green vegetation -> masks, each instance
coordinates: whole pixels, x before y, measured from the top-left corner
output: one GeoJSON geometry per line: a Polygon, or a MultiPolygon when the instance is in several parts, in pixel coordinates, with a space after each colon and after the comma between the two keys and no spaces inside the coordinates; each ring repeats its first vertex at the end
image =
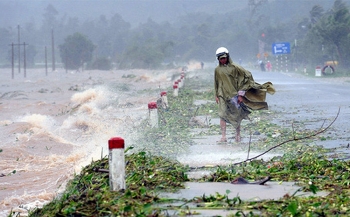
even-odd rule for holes
{"type": "Polygon", "coordinates": [[[112,66],[111,60],[108,58],[104,57],[100,57],[100,58],[95,59],[92,64],[92,65],[88,67],[92,69],[103,70],[111,70],[112,66]]]}
{"type": "Polygon", "coordinates": [[[151,39],[153,40],[147,40],[146,42],[138,43],[135,41],[132,45],[128,46],[126,50],[121,58],[119,67],[122,69],[129,68],[136,68],[153,69],[160,68],[163,61],[165,57],[169,56],[169,53],[173,46],[173,42],[165,41],[166,42],[161,42],[151,39]]]}

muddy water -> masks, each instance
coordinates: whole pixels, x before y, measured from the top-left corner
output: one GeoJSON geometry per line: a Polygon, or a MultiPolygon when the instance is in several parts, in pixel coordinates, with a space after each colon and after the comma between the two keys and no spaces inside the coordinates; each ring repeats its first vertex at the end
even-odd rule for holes
{"type": "Polygon", "coordinates": [[[11,69],[2,69],[0,73],[1,80],[0,93],[0,150],[0,193],[0,216],[7,216],[10,209],[24,213],[28,209],[42,205],[51,200],[59,193],[63,191],[68,180],[84,166],[90,162],[108,154],[107,144],[109,139],[115,136],[120,136],[125,139],[126,145],[131,143],[134,136],[137,132],[133,132],[132,128],[148,115],[147,103],[157,99],[161,91],[171,85],[172,71],[150,71],[137,70],[125,72],[121,71],[108,72],[104,71],[67,72],[59,70],[46,76],[44,70],[27,70],[25,79],[23,74],[15,74],[15,79],[11,79],[11,69]],[[155,89],[142,94],[143,89],[155,89]],[[127,75],[135,75],[126,79],[127,75]]]}

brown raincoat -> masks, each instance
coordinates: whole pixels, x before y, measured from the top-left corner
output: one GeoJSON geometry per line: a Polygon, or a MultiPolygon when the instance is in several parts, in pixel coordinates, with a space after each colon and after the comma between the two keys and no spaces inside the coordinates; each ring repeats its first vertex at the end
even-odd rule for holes
{"type": "Polygon", "coordinates": [[[214,84],[216,97],[220,98],[219,99],[219,116],[227,122],[231,124],[236,128],[240,125],[242,119],[246,118],[250,112],[249,110],[250,109],[256,110],[261,109],[268,109],[268,104],[265,102],[266,98],[266,93],[273,94],[276,92],[271,82],[267,82],[263,84],[259,84],[255,82],[250,72],[242,67],[233,63],[229,57],[229,63],[226,65],[220,65],[216,67],[215,72],[214,84]],[[237,95],[240,90],[246,91],[244,98],[244,104],[241,108],[238,108],[234,105],[229,102],[231,98],[237,95]],[[247,109],[244,105],[246,105],[249,109],[247,109]]]}

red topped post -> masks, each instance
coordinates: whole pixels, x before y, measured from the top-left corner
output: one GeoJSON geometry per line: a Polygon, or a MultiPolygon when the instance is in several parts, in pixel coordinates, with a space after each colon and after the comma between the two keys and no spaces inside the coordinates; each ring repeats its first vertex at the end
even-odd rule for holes
{"type": "Polygon", "coordinates": [[[124,148],[125,144],[124,141],[125,140],[120,137],[113,137],[115,138],[111,138],[108,142],[109,152],[109,180],[110,190],[113,191],[118,191],[126,188],[125,179],[125,163],[124,148]]]}
{"type": "Polygon", "coordinates": [[[176,81],[175,84],[173,86],[173,91],[174,89],[173,95],[177,97],[178,95],[178,85],[176,81]]]}
{"type": "Polygon", "coordinates": [[[161,91],[161,95],[160,93],[161,97],[162,105],[163,109],[168,109],[169,105],[168,104],[167,96],[167,92],[163,91],[162,93],[161,91]]]}
{"type": "Polygon", "coordinates": [[[158,114],[157,103],[155,102],[149,102],[148,104],[149,114],[149,118],[151,126],[152,127],[158,127],[158,114]]]}

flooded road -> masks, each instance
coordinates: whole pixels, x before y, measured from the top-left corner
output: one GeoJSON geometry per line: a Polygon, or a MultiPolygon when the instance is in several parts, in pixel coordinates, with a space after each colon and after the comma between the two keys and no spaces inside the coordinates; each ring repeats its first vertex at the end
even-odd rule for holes
{"type": "Polygon", "coordinates": [[[349,123],[350,117],[350,78],[328,78],[327,76],[319,77],[306,77],[293,73],[275,73],[269,78],[274,84],[277,90],[275,95],[268,96],[269,108],[280,113],[281,117],[272,121],[278,125],[292,129],[292,123],[303,123],[306,129],[317,130],[321,129],[329,125],[331,121],[335,119],[339,110],[339,115],[333,125],[327,131],[320,135],[327,139],[314,141],[316,145],[321,145],[343,155],[339,158],[350,159],[350,153],[349,145],[350,141],[350,127],[349,123]]]}
{"type": "MultiPolygon", "coordinates": [[[[263,72],[252,70],[255,81],[259,83],[270,81],[274,84],[276,91],[274,95],[267,94],[267,101],[269,106],[269,110],[275,113],[274,118],[270,121],[284,128],[292,130],[299,125],[305,130],[317,131],[329,125],[336,117],[339,110],[341,111],[335,122],[327,131],[319,135],[327,138],[326,140],[315,139],[314,145],[321,145],[332,150],[332,153],[338,153],[340,158],[350,158],[350,151],[349,147],[350,139],[350,78],[307,77],[293,72],[288,73],[280,72],[263,72]]],[[[234,135],[232,129],[227,131],[229,139],[228,145],[219,145],[215,142],[220,139],[220,132],[214,135],[195,137],[193,146],[191,146],[188,153],[177,158],[181,163],[187,164],[191,167],[200,167],[220,165],[227,165],[239,162],[247,158],[247,154],[248,144],[259,139],[259,135],[250,136],[248,130],[241,130],[242,142],[238,144],[232,140],[234,135]]],[[[267,153],[260,158],[268,159],[279,154],[277,153],[267,153]]],[[[210,119],[211,124],[219,125],[219,118],[210,119]]],[[[252,151],[250,157],[259,155],[262,152],[252,151]]],[[[210,117],[199,117],[203,122],[210,117]]],[[[249,121],[243,120],[242,125],[246,124],[249,121]]],[[[207,74],[203,76],[211,76],[207,74]]]]}

